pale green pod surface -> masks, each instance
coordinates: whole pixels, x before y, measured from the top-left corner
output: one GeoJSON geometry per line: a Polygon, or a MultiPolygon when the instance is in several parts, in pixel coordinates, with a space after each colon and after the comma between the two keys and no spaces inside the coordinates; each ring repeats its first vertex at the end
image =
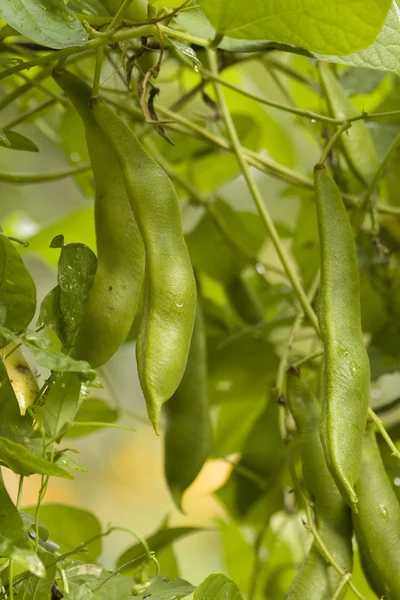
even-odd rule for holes
{"type": "MultiPolygon", "coordinates": [[[[366,185],[370,183],[378,167],[378,163],[376,151],[373,140],[365,121],[360,120],[352,123],[351,128],[341,136],[341,143],[346,160],[354,174],[366,185]]],[[[333,72],[330,66],[325,63],[319,63],[319,68],[323,90],[327,99],[331,115],[340,120],[350,119],[359,116],[359,112],[346,94],[340,82],[333,72]]]]}
{"type": "Polygon", "coordinates": [[[98,101],[92,104],[93,115],[112,146],[120,164],[133,211],[145,245],[146,264],[144,311],[137,342],[137,360],[139,377],[146,401],[149,417],[157,433],[159,429],[159,419],[162,404],[171,398],[180,383],[186,366],[194,324],[196,305],[196,286],[192,267],[182,228],[178,199],[171,181],[163,170],[145,150],[127,124],[104,102],[98,101]]]}
{"type": "Polygon", "coordinates": [[[54,74],[55,79],[70,99],[83,121],[95,182],[95,224],[98,262],[98,266],[93,286],[90,292],[85,316],[81,326],[78,339],[72,351],[74,357],[88,361],[94,368],[106,363],[126,339],[135,316],[140,298],[144,272],[144,246],[130,204],[118,161],[109,143],[94,119],[89,106],[92,91],[87,84],[68,71],[59,71],[54,74]]]}
{"type": "Polygon", "coordinates": [[[202,468],[210,452],[211,434],[211,426],[207,388],[207,369],[206,342],[203,318],[200,305],[198,301],[195,322],[189,355],[184,375],[178,388],[170,400],[164,404],[166,420],[164,439],[164,466],[166,481],[177,506],[181,509],[182,495],[194,481],[202,468]]]}
{"type": "MultiPolygon", "coordinates": [[[[304,480],[309,496],[313,502],[317,530],[329,552],[343,569],[351,573],[353,564],[351,511],[343,499],[327,467],[319,433],[321,406],[305,382],[293,372],[288,372],[287,399],[289,408],[294,418],[301,442],[301,452],[304,480]]],[[[317,600],[330,600],[340,583],[340,576],[333,567],[329,565],[314,542],[308,555],[293,582],[287,597],[291,600],[310,598],[317,600]]],[[[346,589],[340,597],[344,597],[346,589]]]]}
{"type": "Polygon", "coordinates": [[[335,591],[335,589],[330,582],[328,574],[328,564],[322,556],[314,542],[291,586],[286,597],[287,600],[303,600],[307,599],[320,600],[331,600],[335,591]]]}
{"type": "Polygon", "coordinates": [[[357,501],[354,485],[358,479],[370,394],[370,377],[369,362],[362,335],[360,308],[360,296],[357,254],[352,231],[339,189],[323,165],[317,165],[315,169],[315,187],[321,254],[321,282],[319,300],[319,317],[324,349],[323,397],[321,435],[326,460],[331,473],[344,498],[353,508],[357,501]]]}
{"type": "Polygon", "coordinates": [[[368,580],[375,593],[386,600],[398,600],[400,596],[400,506],[398,500],[385,471],[373,429],[368,427],[365,437],[362,463],[360,476],[356,486],[356,491],[359,499],[358,504],[358,514],[353,514],[353,520],[357,541],[359,546],[362,565],[368,580]]]}

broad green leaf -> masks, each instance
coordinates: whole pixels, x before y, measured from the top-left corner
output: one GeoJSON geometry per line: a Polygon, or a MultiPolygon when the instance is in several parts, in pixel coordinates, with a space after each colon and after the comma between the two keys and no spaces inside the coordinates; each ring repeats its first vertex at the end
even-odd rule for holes
{"type": "Polygon", "coordinates": [[[5,308],[5,321],[1,324],[13,331],[17,331],[23,329],[28,326],[34,315],[36,307],[36,290],[34,282],[14,244],[4,235],[0,233],[0,308],[5,308]]]}
{"type": "Polygon", "coordinates": [[[96,246],[94,226],[93,207],[78,210],[58,221],[45,227],[33,236],[28,238],[29,244],[27,248],[22,250],[22,253],[32,253],[38,256],[52,266],[56,268],[58,264],[58,254],[50,246],[52,239],[61,232],[68,241],[79,241],[87,245],[95,252],[96,246]]]}
{"type": "Polygon", "coordinates": [[[209,210],[194,230],[186,238],[193,265],[196,270],[205,272],[208,276],[229,285],[235,276],[239,274],[249,260],[249,256],[254,258],[265,239],[265,230],[257,214],[234,211],[224,200],[218,200],[210,206],[209,210]]]}
{"type": "Polygon", "coordinates": [[[273,509],[278,509],[284,495],[279,490],[279,477],[284,465],[284,449],[279,430],[277,403],[271,398],[266,408],[249,433],[244,445],[241,458],[226,484],[217,493],[223,500],[227,493],[231,499],[234,515],[241,518],[245,516],[256,502],[266,493],[271,496],[273,509]]]}
{"type": "Polygon", "coordinates": [[[11,440],[18,443],[26,442],[34,431],[32,427],[32,418],[27,414],[22,417],[18,402],[11,384],[3,361],[0,359],[0,436],[11,440]]]}
{"type": "MultiPolygon", "coordinates": [[[[19,511],[24,524],[25,529],[31,533],[35,533],[36,527],[36,520],[34,516],[27,513],[23,511],[19,511]]],[[[39,536],[40,540],[44,542],[48,540],[50,535],[48,529],[38,520],[38,528],[39,536]]]]}
{"type": "Polygon", "coordinates": [[[96,373],[87,362],[76,360],[61,352],[56,351],[53,343],[49,341],[46,337],[33,331],[27,330],[21,335],[14,334],[4,327],[0,327],[0,335],[3,335],[8,341],[12,341],[18,344],[24,344],[34,356],[37,362],[42,366],[52,371],[61,372],[66,372],[81,373],[91,380],[95,379],[96,373]]]}
{"type": "MultiPolygon", "coordinates": [[[[256,52],[268,48],[275,48],[290,52],[294,52],[310,56],[311,54],[306,51],[288,44],[283,44],[275,41],[263,40],[242,40],[227,36],[222,38],[217,47],[223,50],[233,52],[256,52]]],[[[197,6],[193,6],[188,10],[180,12],[176,17],[176,21],[184,30],[193,35],[208,39],[214,39],[216,35],[216,30],[210,23],[201,9],[197,6]]]]}
{"type": "Polygon", "coordinates": [[[116,408],[112,408],[102,400],[94,398],[90,398],[82,403],[74,419],[74,425],[69,429],[67,431],[64,437],[67,438],[73,438],[83,436],[103,429],[102,425],[92,425],[88,426],[84,423],[94,423],[111,424],[116,422],[119,416],[119,412],[116,408]]]}
{"type": "Polygon", "coordinates": [[[234,521],[229,522],[218,520],[218,527],[221,537],[224,560],[226,567],[226,571],[229,576],[234,578],[235,582],[240,589],[247,590],[254,566],[254,552],[252,540],[248,539],[249,536],[245,536],[238,523],[234,521]]]}
{"type": "Polygon", "coordinates": [[[36,144],[27,138],[23,135],[17,132],[10,130],[3,130],[6,136],[9,143],[8,144],[2,139],[0,139],[0,146],[6,147],[10,149],[24,151],[35,152],[39,152],[39,149],[36,144]]]}
{"type": "Polygon", "coordinates": [[[151,600],[178,600],[193,593],[195,589],[192,585],[182,579],[170,580],[166,577],[161,577],[154,581],[143,593],[133,596],[132,590],[133,582],[130,578],[117,574],[111,577],[109,572],[102,570],[98,575],[92,575],[93,569],[93,565],[87,565],[91,567],[90,572],[82,574],[83,567],[76,569],[79,574],[71,576],[70,572],[67,572],[68,580],[70,587],[70,593],[64,596],[65,600],[131,600],[134,596],[138,600],[144,600],[150,596],[151,600]]]}
{"type": "Polygon", "coordinates": [[[25,529],[21,516],[9,496],[2,480],[0,480],[0,556],[12,559],[22,567],[39,576],[44,576],[45,570],[42,563],[34,551],[30,540],[25,529]]]}
{"type": "Polygon", "coordinates": [[[242,600],[242,595],[237,585],[229,578],[222,574],[211,574],[196,588],[194,595],[194,600],[242,600]]]}
{"type": "MultiPolygon", "coordinates": [[[[50,539],[55,542],[60,546],[60,553],[70,552],[82,544],[94,537],[101,534],[102,530],[101,526],[97,518],[89,511],[71,506],[60,504],[42,504],[40,510],[40,519],[50,532],[50,539]]],[[[102,538],[100,537],[88,545],[86,551],[73,554],[72,558],[89,562],[96,562],[102,551],[102,538]]],[[[24,508],[24,511],[34,516],[35,512],[35,506],[24,508]]]]}
{"type": "Polygon", "coordinates": [[[68,9],[62,0],[9,0],[0,7],[0,17],[18,32],[30,39],[45,46],[56,49],[85,45],[88,40],[88,36],[83,26],[76,18],[72,11],[68,9]]]}
{"type": "MultiPolygon", "coordinates": [[[[201,528],[193,527],[180,527],[166,528],[162,527],[155,533],[147,538],[146,539],[149,546],[150,550],[156,552],[156,557],[158,551],[163,549],[182,537],[203,531],[201,528]]],[[[141,543],[137,543],[126,550],[117,560],[117,567],[119,568],[131,561],[131,563],[123,571],[125,574],[132,573],[140,567],[147,558],[143,545],[141,543]]]]}
{"type": "Polygon", "coordinates": [[[30,600],[49,600],[57,571],[57,565],[54,561],[54,555],[48,552],[41,553],[41,557],[46,569],[46,574],[44,578],[40,578],[34,575],[30,575],[26,582],[23,583],[18,592],[17,596],[15,596],[15,600],[25,600],[27,597],[30,600]]]}
{"type": "Polygon", "coordinates": [[[41,322],[53,328],[63,345],[63,349],[67,352],[73,347],[78,333],[81,321],[85,313],[89,292],[92,286],[97,267],[97,258],[90,248],[83,244],[72,243],[62,246],[58,266],[58,286],[51,291],[42,303],[40,317],[41,322]]]}
{"type": "Polygon", "coordinates": [[[30,452],[27,448],[4,437],[0,437],[0,462],[15,472],[24,476],[28,476],[36,473],[46,475],[74,479],[69,473],[57,465],[45,459],[30,452]]]}
{"type": "Polygon", "coordinates": [[[87,15],[106,16],[108,15],[108,12],[101,1],[102,0],[70,0],[69,4],[68,4],[71,9],[77,12],[80,12],[87,15]]]}
{"type": "Polygon", "coordinates": [[[301,47],[314,52],[329,54],[350,54],[366,47],[373,42],[380,31],[387,15],[392,0],[312,0],[282,0],[278,3],[268,0],[246,3],[241,0],[199,0],[199,4],[212,24],[219,33],[236,38],[256,40],[273,40],[301,47]]]}
{"type": "Polygon", "coordinates": [[[157,559],[160,566],[160,572],[162,576],[165,576],[171,579],[175,579],[179,577],[180,573],[179,568],[174,549],[172,545],[162,548],[157,554],[157,559]]]}
{"type": "MultiPolygon", "coordinates": [[[[400,27],[399,29],[400,15],[399,0],[393,0],[392,4],[382,29],[376,39],[364,49],[356,53],[349,54],[345,56],[337,56],[338,52],[325,52],[318,57],[329,62],[334,62],[353,66],[373,69],[390,71],[400,76],[400,27]],[[327,56],[324,54],[333,54],[336,56],[327,56]]],[[[346,54],[341,52],[340,54],[346,54]]]]}
{"type": "Polygon", "coordinates": [[[278,364],[277,359],[272,346],[255,332],[249,332],[241,337],[233,337],[225,343],[220,343],[209,351],[209,395],[211,404],[240,401],[248,404],[252,402],[264,402],[268,392],[268,383],[274,378],[278,364]]]}
{"type": "Polygon", "coordinates": [[[370,94],[378,88],[386,74],[385,72],[371,71],[359,68],[350,68],[345,71],[340,80],[343,88],[347,96],[364,95],[370,94]]]}
{"type": "Polygon", "coordinates": [[[79,402],[82,383],[76,373],[64,373],[61,375],[51,379],[48,390],[45,395],[43,408],[41,412],[44,427],[46,432],[52,439],[57,440],[74,419],[78,409],[79,402]]]}

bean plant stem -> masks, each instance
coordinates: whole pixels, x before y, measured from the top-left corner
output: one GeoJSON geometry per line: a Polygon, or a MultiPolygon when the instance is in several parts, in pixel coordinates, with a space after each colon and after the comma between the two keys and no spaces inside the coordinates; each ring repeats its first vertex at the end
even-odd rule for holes
{"type": "Polygon", "coordinates": [[[60,99],[56,98],[51,98],[47,100],[20,114],[16,117],[4,125],[1,129],[10,129],[28,120],[33,116],[37,116],[48,108],[54,105],[60,99]]]}
{"type": "Polygon", "coordinates": [[[370,408],[368,410],[368,416],[374,423],[382,436],[391,450],[392,451],[392,455],[399,459],[400,459],[400,453],[390,436],[386,430],[383,423],[376,413],[370,408]]]}
{"type": "Polygon", "coordinates": [[[345,124],[345,121],[316,113],[312,111],[304,110],[289,106],[269,100],[257,94],[255,94],[243,88],[237,86],[225,79],[206,69],[201,72],[205,77],[217,82],[224,86],[261,104],[286,112],[315,121],[317,121],[333,125],[341,125],[345,124]]]}
{"type": "Polygon", "coordinates": [[[332,149],[337,142],[340,138],[343,133],[351,127],[351,123],[347,121],[340,127],[339,127],[329,141],[324,150],[319,161],[321,164],[324,163],[332,149]]]}
{"type": "Polygon", "coordinates": [[[17,496],[16,505],[17,509],[20,509],[22,501],[23,487],[24,480],[24,476],[22,475],[20,475],[19,480],[17,496]]]}
{"type": "Polygon", "coordinates": [[[323,356],[324,354],[324,350],[318,350],[311,354],[296,362],[291,365],[293,368],[297,369],[304,365],[305,364],[323,356]]]}
{"type": "MultiPolygon", "coordinates": [[[[231,115],[220,86],[217,82],[214,82],[214,87],[227,130],[228,136],[235,154],[256,206],[286,273],[293,287],[304,312],[317,333],[319,332],[319,325],[316,315],[308,301],[301,283],[282,244],[274,224],[264,203],[261,195],[243,153],[239,138],[231,115]]],[[[217,73],[217,66],[215,53],[207,49],[207,54],[212,73],[217,73]]]]}
{"type": "Polygon", "coordinates": [[[84,164],[72,167],[69,167],[51,172],[38,174],[36,173],[10,173],[0,172],[0,182],[9,183],[20,185],[31,184],[35,184],[55,181],[82,173],[91,169],[91,163],[84,163],[84,164]]]}

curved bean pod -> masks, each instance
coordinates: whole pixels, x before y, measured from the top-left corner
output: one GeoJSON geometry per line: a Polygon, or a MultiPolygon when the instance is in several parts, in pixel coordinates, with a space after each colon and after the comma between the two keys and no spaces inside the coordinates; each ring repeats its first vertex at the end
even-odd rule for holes
{"type": "Polygon", "coordinates": [[[363,455],[360,476],[356,486],[356,491],[358,495],[358,514],[353,514],[353,521],[363,569],[372,588],[379,597],[383,597],[387,600],[397,600],[400,596],[400,505],[386,473],[372,427],[368,427],[365,435],[363,455]]]}
{"type": "Polygon", "coordinates": [[[89,106],[92,91],[87,84],[71,73],[64,71],[58,71],[53,74],[56,81],[70,99],[83,121],[95,182],[95,222],[98,264],[93,286],[90,292],[86,312],[72,354],[75,358],[87,360],[94,368],[106,363],[127,338],[135,316],[140,298],[144,272],[144,246],[130,204],[119,164],[111,147],[92,115],[89,106]]]}
{"type": "MultiPolygon", "coordinates": [[[[336,562],[344,569],[351,573],[353,560],[352,551],[352,527],[350,510],[343,500],[327,467],[319,433],[320,416],[321,410],[318,401],[309,388],[294,371],[288,371],[287,398],[290,411],[293,415],[300,438],[304,481],[309,495],[313,501],[316,525],[319,535],[336,562]]],[[[286,597],[290,600],[302,600],[309,598],[315,600],[330,600],[339,585],[341,577],[322,555],[315,540],[286,597]]],[[[340,597],[344,597],[346,589],[340,597]]]]}
{"type": "Polygon", "coordinates": [[[132,209],[144,242],[146,257],[144,311],[137,342],[137,360],[139,377],[147,404],[148,414],[156,432],[158,433],[161,406],[174,394],[182,378],[188,357],[196,310],[196,285],[188,251],[183,235],[178,199],[171,181],[163,170],[145,150],[127,124],[105,103],[94,99],[91,112],[110,143],[120,164],[132,209]]]}
{"type": "Polygon", "coordinates": [[[164,465],[166,481],[177,506],[181,509],[182,496],[186,489],[193,483],[204,464],[210,452],[211,434],[211,425],[207,389],[207,368],[206,343],[203,318],[199,301],[197,305],[196,317],[190,350],[185,372],[178,388],[172,397],[164,406],[166,418],[166,424],[164,442],[164,465]]]}
{"type": "Polygon", "coordinates": [[[321,438],[328,467],[345,500],[354,508],[357,498],[354,487],[359,474],[370,393],[370,379],[369,362],[363,339],[361,324],[359,280],[357,254],[351,226],[338,188],[324,166],[318,164],[315,169],[315,181],[317,212],[321,252],[321,283],[319,299],[319,319],[324,347],[323,402],[321,428],[321,438]]]}

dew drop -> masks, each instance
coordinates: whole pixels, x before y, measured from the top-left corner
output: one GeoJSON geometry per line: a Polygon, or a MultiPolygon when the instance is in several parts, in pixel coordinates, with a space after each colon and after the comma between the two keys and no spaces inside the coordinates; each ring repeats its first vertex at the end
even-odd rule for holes
{"type": "Polygon", "coordinates": [[[261,263],[257,263],[255,268],[258,274],[263,275],[266,273],[266,269],[264,265],[261,263]]]}
{"type": "Polygon", "coordinates": [[[385,505],[383,504],[379,504],[379,509],[382,515],[385,519],[388,519],[389,515],[385,505]]]}

